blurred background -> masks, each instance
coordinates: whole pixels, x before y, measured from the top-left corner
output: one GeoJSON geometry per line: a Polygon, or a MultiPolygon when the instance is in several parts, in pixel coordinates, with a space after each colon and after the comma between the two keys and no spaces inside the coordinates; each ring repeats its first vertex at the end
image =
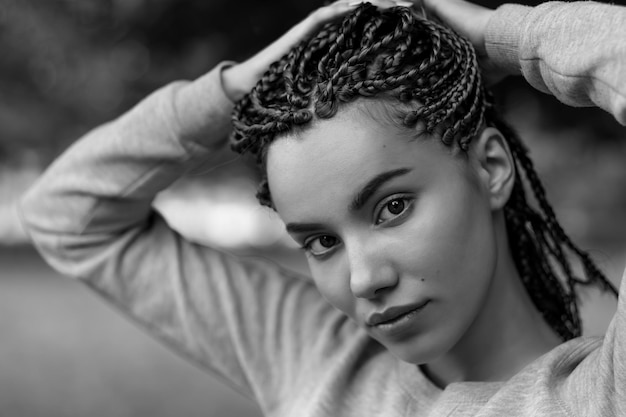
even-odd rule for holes
{"type": "MultiPolygon", "coordinates": [[[[175,79],[194,79],[222,60],[241,60],[271,41],[323,2],[319,1],[202,0],[0,0],[0,233],[0,416],[9,416],[213,416],[259,416],[256,406],[157,344],[80,285],[51,271],[28,244],[17,218],[16,200],[58,154],[87,130],[121,114],[148,93],[175,79]]],[[[560,220],[573,238],[589,251],[617,285],[625,264],[626,218],[626,130],[601,110],[567,108],[548,96],[534,91],[518,79],[508,79],[495,89],[510,121],[525,137],[560,220]]],[[[192,239],[235,251],[260,254],[277,260],[294,269],[305,270],[304,262],[285,237],[279,220],[254,201],[255,177],[248,164],[225,154],[223,167],[219,171],[182,180],[161,195],[156,204],[175,227],[192,239]]],[[[603,334],[615,308],[615,301],[592,290],[582,296],[586,334],[603,334]]],[[[502,2],[482,1],[493,8],[502,2]]]]}

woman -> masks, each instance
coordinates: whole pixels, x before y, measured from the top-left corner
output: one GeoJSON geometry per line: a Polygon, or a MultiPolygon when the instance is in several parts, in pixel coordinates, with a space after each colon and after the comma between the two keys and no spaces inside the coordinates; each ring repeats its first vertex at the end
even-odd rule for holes
{"type": "MultiPolygon", "coordinates": [[[[578,338],[580,328],[573,291],[575,283],[593,283],[612,288],[584,253],[572,244],[558,225],[522,146],[496,115],[485,92],[471,46],[461,38],[396,1],[380,0],[368,5],[339,1],[314,13],[271,46],[241,65],[220,66],[195,82],[177,82],[158,91],[121,118],[88,134],[57,161],[24,199],[23,216],[37,245],[53,266],[88,283],[167,343],[256,400],[267,415],[619,415],[625,406],[623,302],[604,339],[578,338]],[[293,237],[306,250],[314,284],[262,261],[241,260],[183,240],[150,207],[153,196],[191,168],[207,162],[215,150],[225,145],[231,104],[235,100],[233,147],[256,154],[266,176],[259,193],[262,202],[276,209],[293,237]],[[527,205],[520,178],[527,174],[541,210],[535,211],[527,205]],[[572,251],[584,263],[586,279],[574,277],[565,252],[572,251]]],[[[474,42],[491,78],[520,66],[529,81],[571,104],[597,104],[625,122],[624,45],[618,40],[626,17],[624,9],[591,3],[566,5],[552,2],[533,9],[511,5],[492,11],[453,0],[432,2],[431,9],[474,42]]]]}

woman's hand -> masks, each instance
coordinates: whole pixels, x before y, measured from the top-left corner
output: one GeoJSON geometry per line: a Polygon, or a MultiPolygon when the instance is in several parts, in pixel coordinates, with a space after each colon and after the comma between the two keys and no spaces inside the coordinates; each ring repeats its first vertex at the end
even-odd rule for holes
{"type": "Polygon", "coordinates": [[[496,65],[488,57],[485,46],[485,34],[488,22],[495,11],[463,0],[423,0],[424,5],[429,12],[435,15],[451,27],[458,33],[467,38],[473,45],[478,57],[487,84],[494,84],[506,76],[506,73],[496,67],[496,65]]]}
{"type": "MultiPolygon", "coordinates": [[[[234,102],[239,100],[250,91],[273,62],[277,61],[288,52],[302,40],[310,36],[326,23],[342,17],[366,1],[339,0],[329,5],[322,7],[312,12],[309,16],[292,28],[277,40],[255,55],[244,62],[225,69],[222,74],[222,81],[224,90],[227,96],[234,102]]],[[[367,1],[380,8],[386,8],[398,6],[411,7],[414,3],[403,0],[369,0],[367,1]]]]}

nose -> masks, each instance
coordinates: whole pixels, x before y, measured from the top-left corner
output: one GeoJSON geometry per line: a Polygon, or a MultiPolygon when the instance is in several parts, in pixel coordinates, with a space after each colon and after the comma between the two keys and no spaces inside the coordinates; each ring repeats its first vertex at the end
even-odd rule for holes
{"type": "Polygon", "coordinates": [[[362,245],[353,246],[347,250],[350,276],[350,287],[352,292],[357,298],[372,299],[379,296],[386,291],[394,287],[398,284],[398,275],[390,260],[383,249],[372,247],[367,248],[362,245]]]}

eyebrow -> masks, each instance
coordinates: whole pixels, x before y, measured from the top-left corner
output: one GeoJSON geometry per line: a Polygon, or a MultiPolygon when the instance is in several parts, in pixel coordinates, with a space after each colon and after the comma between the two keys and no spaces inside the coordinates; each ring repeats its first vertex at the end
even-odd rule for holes
{"type": "Polygon", "coordinates": [[[349,207],[351,211],[359,211],[377,191],[381,186],[395,178],[411,172],[411,169],[407,168],[400,168],[379,174],[370,180],[357,194],[351,203],[349,207]]]}
{"type": "MultiPolygon", "coordinates": [[[[407,174],[413,170],[405,167],[393,170],[387,171],[377,175],[365,184],[357,194],[350,204],[349,209],[352,211],[356,211],[360,210],[381,186],[395,178],[407,174]]],[[[286,223],[286,229],[288,233],[304,233],[319,230],[325,227],[319,223],[286,223]]]]}
{"type": "Polygon", "coordinates": [[[301,233],[314,231],[323,228],[322,224],[316,223],[287,223],[286,228],[287,232],[292,233],[301,233]]]}

